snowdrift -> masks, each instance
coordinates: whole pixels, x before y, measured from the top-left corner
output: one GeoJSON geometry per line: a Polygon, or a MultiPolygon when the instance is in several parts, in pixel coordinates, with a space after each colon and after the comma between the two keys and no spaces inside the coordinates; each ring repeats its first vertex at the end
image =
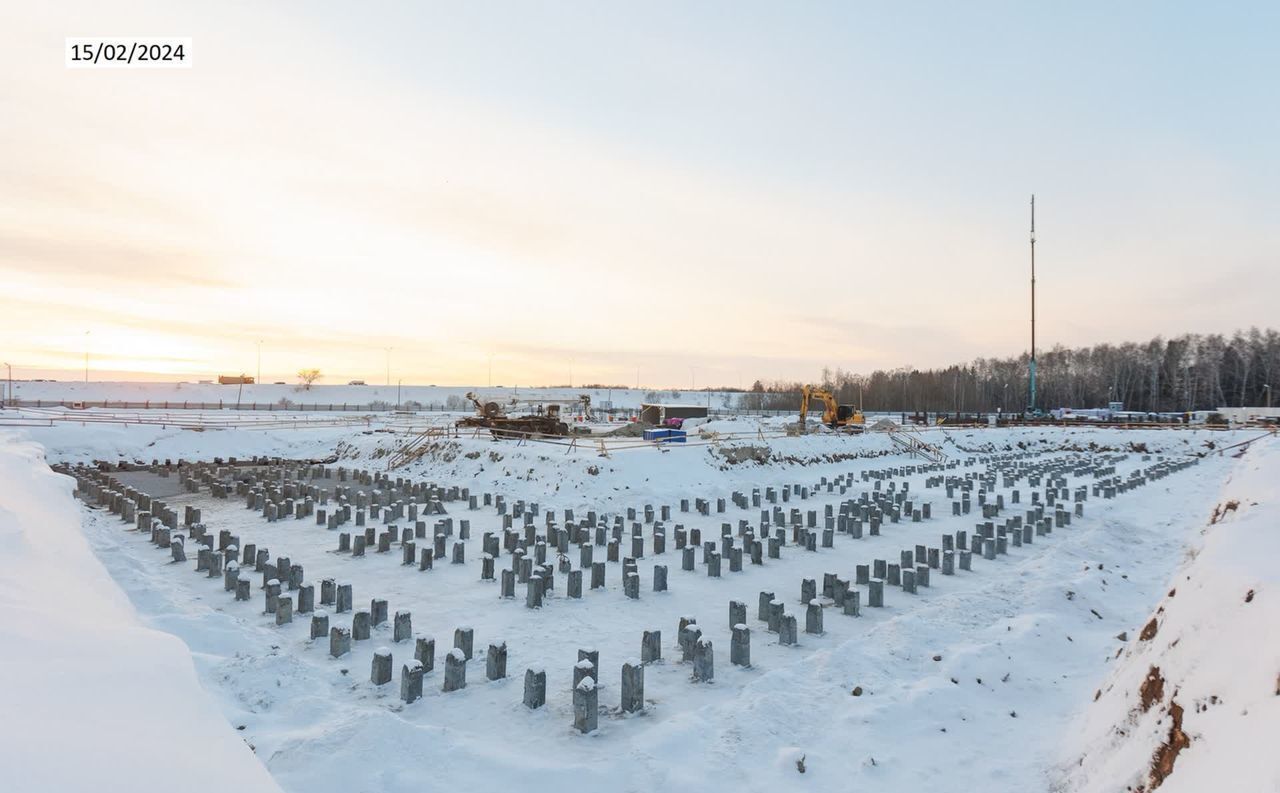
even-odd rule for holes
{"type": "Polygon", "coordinates": [[[147,628],[84,541],[70,480],[48,470],[40,446],[0,433],[0,596],[0,622],[7,631],[0,657],[0,711],[5,717],[0,733],[0,765],[5,769],[3,789],[15,791],[279,791],[277,785],[199,686],[188,649],[177,637],[147,628]]]}
{"type": "Polygon", "coordinates": [[[1280,731],[1280,508],[1275,482],[1280,463],[1280,441],[1268,440],[1250,447],[1216,505],[1206,504],[1202,543],[1172,580],[1166,596],[1120,654],[1117,667],[1071,731],[1062,789],[1074,793],[1126,790],[1169,793],[1213,790],[1280,791],[1280,759],[1274,750],[1280,731]]]}

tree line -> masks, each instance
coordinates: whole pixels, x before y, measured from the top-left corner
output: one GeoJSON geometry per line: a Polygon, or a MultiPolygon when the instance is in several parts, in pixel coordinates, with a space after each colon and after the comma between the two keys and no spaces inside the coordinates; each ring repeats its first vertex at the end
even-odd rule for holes
{"type": "MultiPolygon", "coordinates": [[[[1280,332],[1255,328],[1230,334],[1187,334],[1167,339],[1158,336],[1144,343],[1103,344],[1072,349],[1059,345],[1037,353],[1037,405],[1040,409],[1105,407],[1110,402],[1122,402],[1126,411],[1177,412],[1269,404],[1270,390],[1280,372],[1280,332]]],[[[862,374],[824,367],[819,385],[831,390],[841,404],[860,405],[867,411],[964,413],[985,412],[1020,412],[1028,407],[1028,353],[1009,358],[978,358],[969,363],[924,370],[908,367],[862,374]]],[[[798,410],[801,382],[758,381],[738,399],[738,407],[749,410],[798,410]]]]}

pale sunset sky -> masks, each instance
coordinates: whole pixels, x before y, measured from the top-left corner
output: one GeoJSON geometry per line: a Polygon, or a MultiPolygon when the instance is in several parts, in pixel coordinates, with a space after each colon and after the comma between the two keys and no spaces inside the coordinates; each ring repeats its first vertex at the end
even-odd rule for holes
{"type": "Polygon", "coordinates": [[[87,346],[98,378],[193,379],[255,370],[260,341],[264,380],[291,380],[299,367],[320,367],[328,382],[383,378],[389,352],[393,380],[453,384],[522,383],[592,382],[731,386],[757,378],[813,379],[824,365],[857,371],[1019,354],[1027,346],[1028,199],[1037,194],[1040,343],[1077,345],[1276,324],[1280,274],[1280,4],[1160,2],[376,2],[0,2],[0,354],[19,378],[58,376],[79,370],[87,346]],[[190,36],[190,70],[68,70],[63,63],[66,36],[190,36]]]}

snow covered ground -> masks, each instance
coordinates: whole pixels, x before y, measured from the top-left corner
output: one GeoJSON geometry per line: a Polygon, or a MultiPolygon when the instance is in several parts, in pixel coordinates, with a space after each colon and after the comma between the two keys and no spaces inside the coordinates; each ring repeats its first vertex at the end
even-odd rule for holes
{"type": "Polygon", "coordinates": [[[273,791],[279,789],[252,752],[219,715],[215,691],[202,687],[183,639],[148,625],[149,615],[139,613],[83,540],[80,510],[71,497],[72,481],[48,471],[37,444],[0,432],[0,622],[5,628],[4,649],[0,651],[0,767],[4,767],[2,788],[9,791],[135,791],[158,790],[211,791],[273,791]]]}
{"type": "Polygon", "coordinates": [[[1161,790],[1173,793],[1211,790],[1280,791],[1280,765],[1274,755],[1280,728],[1280,508],[1276,498],[1280,448],[1274,441],[1253,446],[1235,466],[1207,514],[1199,514],[1186,558],[1139,631],[1133,631],[1093,703],[1085,708],[1068,734],[1063,771],[1069,791],[1111,791],[1127,785],[1135,789],[1162,780],[1161,790]]]}
{"type": "MultiPolygon", "coordinates": [[[[84,563],[65,566],[44,557],[3,573],[6,598],[46,576],[96,574],[121,613],[85,612],[81,622],[109,626],[140,620],[148,636],[174,635],[188,647],[197,675],[224,717],[192,716],[220,747],[246,741],[282,788],[293,791],[407,790],[446,784],[485,790],[529,785],[607,790],[824,788],[1042,790],[1115,790],[1144,773],[1159,726],[1146,723],[1143,742],[1119,740],[1110,731],[1132,707],[1132,656],[1157,645],[1132,645],[1231,482],[1254,482],[1223,526],[1248,517],[1244,497],[1260,502],[1255,532],[1264,532],[1276,457],[1216,455],[1216,449],[1257,433],[1078,429],[929,431],[953,461],[999,452],[1031,451],[1043,458],[1121,454],[1117,474],[1153,464],[1141,455],[1204,456],[1198,465],[1109,500],[1090,498],[1083,519],[993,561],[974,558],[972,572],[939,576],[916,596],[886,586],[886,606],[853,618],[825,608],[824,633],[786,648],[755,619],[758,592],[773,591],[804,624],[799,582],[831,571],[852,579],[853,568],[963,529],[971,532],[981,516],[952,517],[944,492],[926,488],[924,474],[897,477],[934,505],[932,521],[886,525],[883,535],[856,540],[838,535],[834,547],[809,554],[788,543],[780,558],[716,578],[682,570],[675,550],[640,560],[641,598],[623,597],[619,564],[609,563],[606,590],[565,598],[563,575],[542,610],[497,598],[497,584],[479,581],[480,536],[502,526],[494,509],[452,512],[472,522],[465,566],[401,567],[399,549],[358,559],[336,552],[336,537],[310,520],[267,523],[239,499],[166,493],[170,506],[199,505],[211,532],[226,529],[303,565],[310,583],[328,576],[352,583],[358,609],[376,596],[412,613],[415,635],[433,635],[442,656],[458,626],[474,627],[476,651],[463,692],[441,693],[441,659],[426,679],[426,698],[406,707],[397,698],[400,663],[412,657],[412,643],[392,644],[386,624],[342,659],[329,658],[327,641],[309,641],[306,615],[281,628],[263,613],[257,578],[250,603],[234,602],[218,581],[197,575],[102,510],[84,509],[82,537],[75,537],[68,483],[41,471],[32,440],[44,446],[51,461],[194,459],[261,454],[310,459],[339,454],[341,465],[382,470],[386,454],[404,438],[372,429],[182,431],[152,427],[59,426],[6,431],[4,508],[26,493],[62,517],[49,523],[84,563]],[[585,737],[571,730],[570,675],[580,647],[600,650],[600,729],[585,737]],[[662,630],[664,660],[646,668],[644,712],[618,713],[620,666],[638,658],[642,631],[662,630]],[[717,650],[714,683],[694,684],[675,644],[678,619],[693,615],[717,650]],[[747,603],[753,667],[729,665],[728,601],[747,603]],[[531,712],[520,704],[526,667],[548,670],[548,706],[531,712]],[[379,688],[368,682],[372,650],[385,644],[395,655],[396,683],[379,688]],[[500,640],[509,646],[508,680],[485,681],[483,649],[500,640]],[[670,592],[649,591],[655,562],[669,567],[670,592]],[[1091,776],[1071,768],[1083,755],[1091,776]],[[85,539],[113,582],[85,550],[85,539]]],[[[700,429],[734,440],[612,452],[464,438],[443,441],[397,475],[537,501],[544,509],[607,512],[785,484],[816,485],[822,478],[913,464],[884,435],[775,437],[776,421],[713,421],[700,429]]],[[[31,657],[75,657],[46,619],[26,619],[31,657]]],[[[729,507],[724,515],[673,512],[672,521],[717,537],[721,522],[759,521],[759,511],[729,507]]],[[[1225,549],[1215,562],[1209,541],[1198,563],[1228,566],[1261,541],[1256,533],[1242,546],[1220,532],[1225,549]]],[[[136,669],[133,643],[93,653],[106,669],[136,669]]],[[[783,506],[819,510],[872,487],[861,481],[844,496],[825,493],[783,506]]],[[[107,693],[80,697],[76,707],[110,715],[118,703],[107,693]]],[[[1280,672],[1276,645],[1259,645],[1255,674],[1280,672]]],[[[1277,726],[1273,701],[1250,706],[1256,727],[1277,726]]],[[[23,693],[23,705],[59,689],[47,676],[23,693]]],[[[1252,620],[1265,619],[1271,578],[1259,583],[1252,620]]],[[[1240,641],[1232,622],[1214,642],[1228,647],[1240,641]]],[[[1174,681],[1196,663],[1187,641],[1174,681]]],[[[1192,633],[1210,607],[1200,606],[1179,631],[1192,633]]],[[[195,682],[165,666],[166,686],[195,682]]],[[[1175,606],[1199,597],[1180,584],[1175,606]]],[[[1176,762],[1196,756],[1195,740],[1176,762]]]]}

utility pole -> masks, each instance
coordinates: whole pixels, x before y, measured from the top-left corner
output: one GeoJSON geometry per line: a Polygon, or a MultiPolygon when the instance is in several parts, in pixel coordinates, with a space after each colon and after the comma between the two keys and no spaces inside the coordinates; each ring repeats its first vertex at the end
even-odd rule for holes
{"type": "Polygon", "coordinates": [[[263,340],[257,340],[257,372],[255,380],[255,384],[261,384],[261,356],[263,340]]]}
{"type": "Polygon", "coordinates": [[[389,388],[390,382],[390,369],[391,353],[394,347],[385,347],[386,357],[386,384],[389,388]]]}
{"type": "Polygon", "coordinates": [[[13,391],[12,366],[6,362],[5,365],[8,371],[8,387],[6,393],[6,398],[4,401],[0,401],[0,408],[7,404],[11,404],[14,402],[13,391]]]}
{"type": "Polygon", "coordinates": [[[88,384],[89,360],[89,344],[90,330],[85,330],[85,361],[84,382],[88,384]]]}
{"type": "Polygon", "coordinates": [[[397,380],[397,390],[396,411],[400,410],[401,406],[401,392],[402,380],[397,380]]]}
{"type": "Polygon", "coordinates": [[[1035,329],[1035,289],[1036,285],[1035,268],[1035,229],[1034,225],[1035,213],[1035,201],[1034,194],[1031,195],[1030,250],[1031,278],[1031,340],[1029,370],[1029,412],[1035,413],[1037,401],[1036,380],[1036,352],[1035,329]]]}

